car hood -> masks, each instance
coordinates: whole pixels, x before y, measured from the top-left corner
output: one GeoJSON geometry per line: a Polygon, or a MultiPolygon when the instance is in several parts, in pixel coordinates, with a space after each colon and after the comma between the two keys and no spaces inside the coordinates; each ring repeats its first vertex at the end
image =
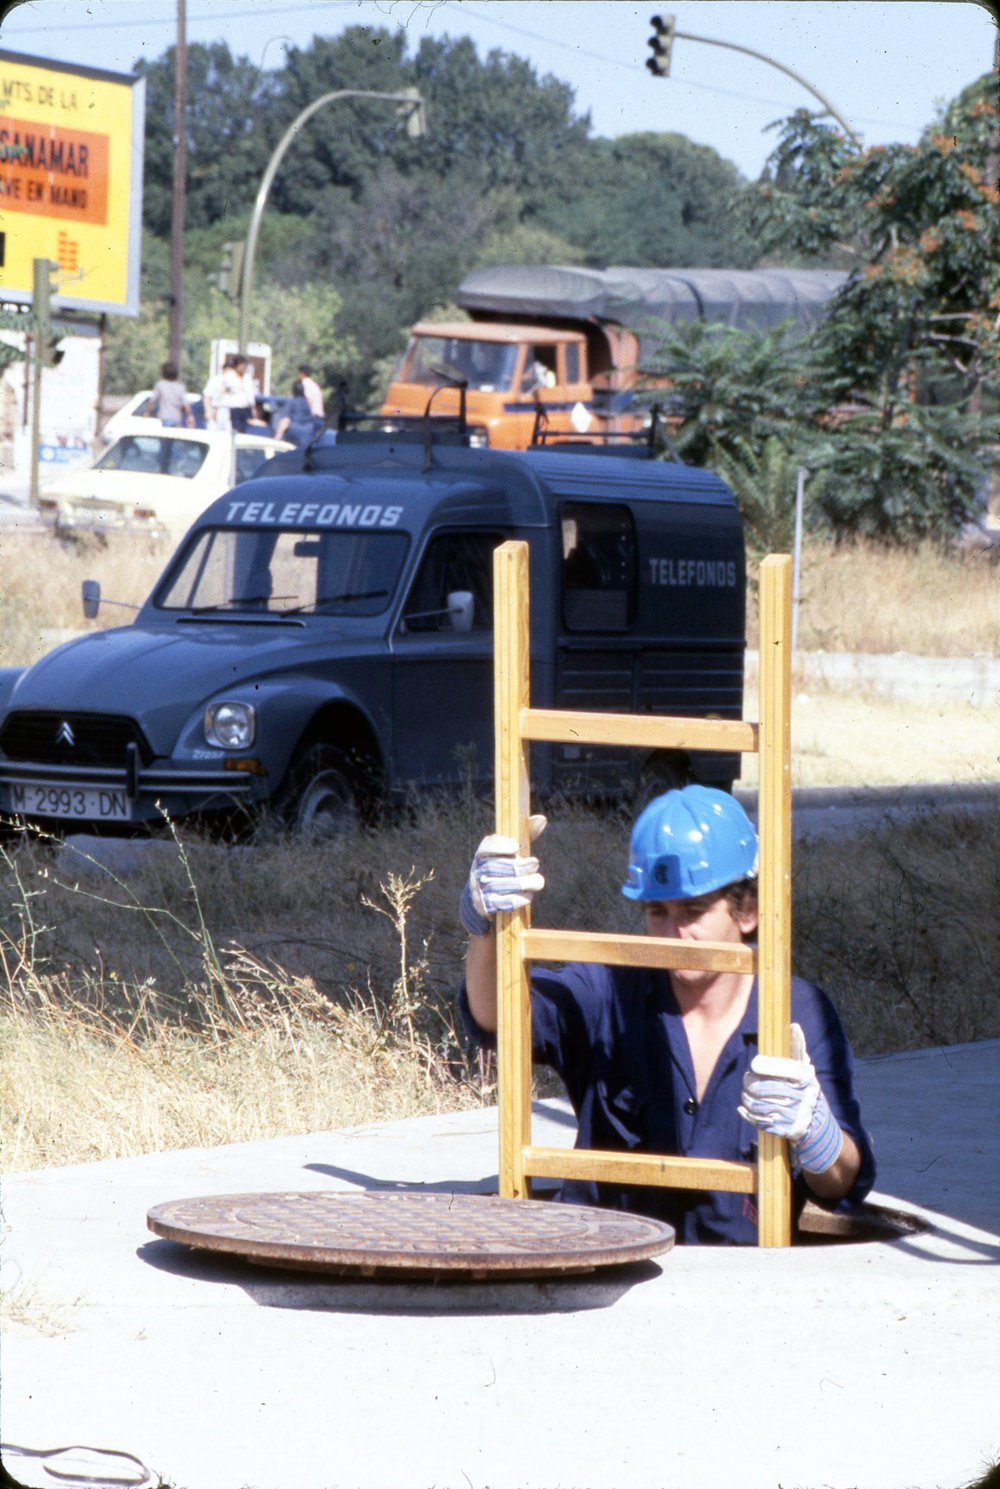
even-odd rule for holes
{"type": "MultiPolygon", "coordinates": [[[[294,671],[299,680],[322,662],[328,680],[328,663],[340,649],[327,628],[317,629],[314,643],[302,626],[203,622],[197,626],[181,624],[170,628],[132,626],[92,633],[64,644],[38,661],[18,678],[6,702],[9,709],[125,714],[138,720],[156,753],[170,752],[177,734],[190,714],[221,693],[238,697],[244,683],[264,683],[275,674],[285,683],[294,671]]],[[[353,659],[359,655],[359,639],[356,633],[343,646],[353,659]]],[[[246,697],[251,702],[260,690],[256,686],[246,697]]],[[[372,648],[378,650],[383,643],[373,637],[372,648]]]]}
{"type": "MultiPolygon", "coordinates": [[[[91,468],[68,474],[48,484],[42,491],[42,495],[83,500],[111,501],[125,505],[140,504],[145,505],[158,496],[175,497],[188,493],[201,497],[205,488],[203,480],[194,487],[191,479],[174,475],[91,468]]],[[[216,484],[219,490],[214,494],[222,495],[229,483],[209,481],[206,501],[211,499],[216,484]]]]}

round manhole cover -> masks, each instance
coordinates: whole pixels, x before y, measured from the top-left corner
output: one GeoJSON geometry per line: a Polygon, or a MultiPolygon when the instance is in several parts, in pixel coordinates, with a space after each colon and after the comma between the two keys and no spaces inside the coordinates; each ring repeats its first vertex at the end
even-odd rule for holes
{"type": "Polygon", "coordinates": [[[668,1251],[675,1241],[673,1228],[652,1218],[589,1207],[470,1194],[370,1191],[314,1191],[213,1196],[173,1201],[152,1207],[147,1216],[148,1228],[161,1237],[266,1265],[368,1276],[423,1276],[429,1274],[483,1278],[586,1272],[595,1268],[646,1260],[668,1251]]]}

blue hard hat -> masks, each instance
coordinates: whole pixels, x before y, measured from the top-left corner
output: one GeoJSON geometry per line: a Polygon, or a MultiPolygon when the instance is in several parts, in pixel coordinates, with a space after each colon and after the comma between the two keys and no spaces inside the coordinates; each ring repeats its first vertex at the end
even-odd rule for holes
{"type": "Polygon", "coordinates": [[[757,876],[758,849],[756,832],[742,807],[733,797],[718,789],[691,785],[665,793],[651,801],[637,819],[631,837],[628,873],[621,892],[629,899],[644,901],[693,898],[757,876]]]}

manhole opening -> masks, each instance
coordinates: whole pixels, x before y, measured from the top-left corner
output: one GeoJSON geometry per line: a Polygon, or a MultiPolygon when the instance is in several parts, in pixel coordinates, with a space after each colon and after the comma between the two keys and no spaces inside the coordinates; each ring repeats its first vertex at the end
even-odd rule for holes
{"type": "Polygon", "coordinates": [[[865,1202],[853,1213],[838,1213],[829,1211],[808,1200],[799,1218],[795,1245],[854,1244],[889,1241],[921,1234],[929,1229],[929,1223],[911,1213],[865,1202]]]}

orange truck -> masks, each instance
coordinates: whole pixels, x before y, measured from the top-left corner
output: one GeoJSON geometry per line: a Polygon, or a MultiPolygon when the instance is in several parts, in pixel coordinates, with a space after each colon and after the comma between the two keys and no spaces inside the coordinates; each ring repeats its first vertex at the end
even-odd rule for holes
{"type": "Polygon", "coordinates": [[[519,450],[552,437],[599,443],[640,433],[648,416],[634,399],[645,359],[669,325],[699,319],[741,327],[770,328],[790,319],[803,328],[814,322],[847,276],[833,271],[789,269],[752,270],[615,268],[595,269],[517,265],[476,269],[464,279],[453,297],[470,318],[461,322],[420,322],[414,325],[380,411],[382,417],[458,416],[462,401],[474,444],[519,450]]]}

